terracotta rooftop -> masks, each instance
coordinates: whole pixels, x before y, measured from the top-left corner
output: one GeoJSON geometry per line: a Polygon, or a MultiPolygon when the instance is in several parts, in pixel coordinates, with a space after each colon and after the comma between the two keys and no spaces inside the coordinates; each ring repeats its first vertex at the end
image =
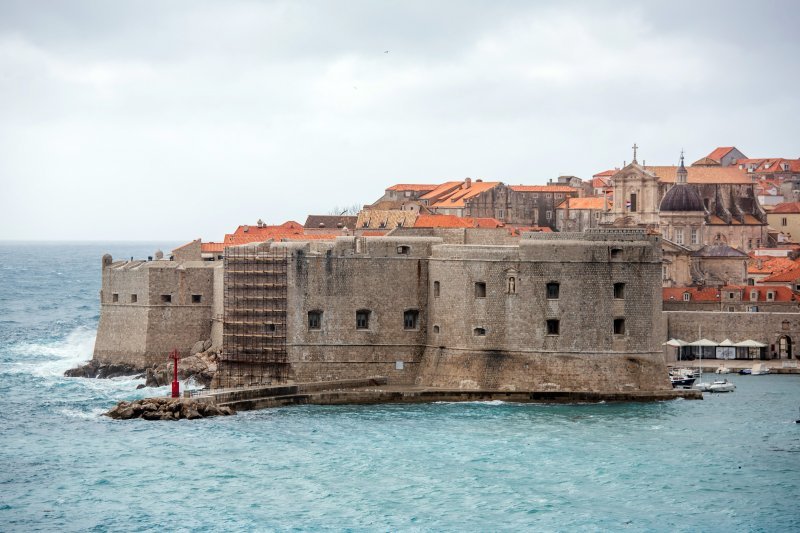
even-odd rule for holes
{"type": "Polygon", "coordinates": [[[796,268],[800,265],[795,261],[786,257],[764,256],[752,257],[748,261],[748,266],[747,270],[748,274],[762,274],[769,275],[778,274],[796,268]]]}
{"type": "Polygon", "coordinates": [[[405,191],[428,192],[432,191],[439,186],[435,184],[396,184],[385,190],[390,191],[405,191]]]}
{"type": "Polygon", "coordinates": [[[720,162],[722,158],[736,147],[718,147],[705,157],[720,162]]]}
{"type": "Polygon", "coordinates": [[[501,182],[494,182],[472,181],[468,187],[466,183],[462,183],[460,187],[445,195],[432,205],[433,208],[460,208],[465,206],[466,200],[474,197],[499,185],[501,182]]]}
{"type": "MultiPolygon", "coordinates": [[[[722,167],[720,166],[690,166],[685,168],[687,169],[687,179],[688,183],[701,184],[752,184],[753,182],[746,172],[735,166],[722,167]]],[[[675,183],[677,175],[678,166],[647,166],[646,170],[654,174],[664,183],[675,183]]]]}
{"type": "Polygon", "coordinates": [[[780,273],[767,277],[761,280],[761,283],[786,282],[793,282],[798,279],[800,279],[800,265],[797,265],[795,268],[789,269],[780,273]]]}
{"type": "Polygon", "coordinates": [[[578,210],[582,209],[601,210],[611,207],[611,202],[602,197],[585,197],[581,198],[570,198],[563,201],[555,208],[558,209],[573,209],[578,210]]]}
{"type": "Polygon", "coordinates": [[[800,213],[800,202],[786,202],[777,205],[772,209],[771,214],[796,214],[800,213]]]}
{"type": "Polygon", "coordinates": [[[468,228],[473,227],[472,224],[465,219],[454,215],[419,215],[414,223],[413,227],[418,228],[468,228]]]}
{"type": "Polygon", "coordinates": [[[786,287],[742,286],[726,286],[718,288],[678,287],[662,288],[662,300],[672,302],[684,302],[684,294],[688,292],[690,296],[690,302],[720,302],[731,301],[726,298],[730,292],[735,292],[740,300],[744,302],[787,302],[800,301],[800,292],[794,291],[786,287]],[[751,293],[756,293],[756,298],[752,298],[751,293]],[[768,298],[768,293],[772,293],[772,298],[768,298]]]}
{"type": "Polygon", "coordinates": [[[718,160],[715,160],[709,157],[704,157],[692,163],[692,166],[719,166],[720,164],[718,160]]]}
{"type": "Polygon", "coordinates": [[[602,177],[610,177],[617,173],[620,169],[613,169],[609,170],[603,171],[593,175],[593,178],[602,177]]]}
{"type": "Polygon", "coordinates": [[[219,253],[223,252],[226,245],[225,243],[213,242],[209,242],[205,243],[201,243],[201,253],[219,253]]]}
{"type": "Polygon", "coordinates": [[[557,193],[568,193],[573,192],[577,194],[578,190],[572,187],[561,185],[513,185],[508,188],[516,192],[534,192],[557,193]]]}
{"type": "Polygon", "coordinates": [[[434,189],[424,195],[420,197],[420,199],[427,200],[435,200],[440,197],[448,193],[452,192],[461,186],[463,182],[459,181],[449,181],[439,185],[434,189]]]}

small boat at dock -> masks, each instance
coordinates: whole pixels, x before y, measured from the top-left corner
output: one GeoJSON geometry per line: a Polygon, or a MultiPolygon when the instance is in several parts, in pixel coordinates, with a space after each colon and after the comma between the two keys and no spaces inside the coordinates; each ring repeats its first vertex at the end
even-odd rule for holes
{"type": "Polygon", "coordinates": [[[735,384],[730,382],[726,379],[722,380],[717,380],[712,383],[709,388],[709,392],[715,393],[722,392],[732,392],[736,389],[735,384]]]}

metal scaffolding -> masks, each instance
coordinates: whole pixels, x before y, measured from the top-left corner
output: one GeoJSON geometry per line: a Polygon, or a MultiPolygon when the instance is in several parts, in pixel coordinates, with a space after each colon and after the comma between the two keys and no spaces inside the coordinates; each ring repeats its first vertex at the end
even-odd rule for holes
{"type": "Polygon", "coordinates": [[[285,249],[276,251],[254,246],[237,246],[225,248],[224,269],[224,295],[223,348],[218,371],[218,386],[226,388],[269,384],[287,380],[289,366],[286,346],[287,298],[287,273],[288,255],[285,249]]]}

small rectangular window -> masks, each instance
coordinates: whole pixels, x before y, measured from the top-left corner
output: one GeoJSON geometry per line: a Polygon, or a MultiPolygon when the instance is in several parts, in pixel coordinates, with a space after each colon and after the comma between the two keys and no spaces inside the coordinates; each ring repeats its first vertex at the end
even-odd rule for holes
{"type": "Polygon", "coordinates": [[[692,228],[691,231],[691,244],[698,244],[698,231],[696,228],[692,228]]]}
{"type": "Polygon", "coordinates": [[[202,299],[202,295],[194,294],[191,297],[191,302],[194,303],[201,303],[202,299]]]}
{"type": "Polygon", "coordinates": [[[782,217],[781,221],[781,225],[783,226],[787,226],[787,217],[782,217]]]}
{"type": "Polygon", "coordinates": [[[687,292],[683,294],[683,300],[686,301],[690,301],[691,297],[691,294],[688,292],[687,292]]]}
{"type": "Polygon", "coordinates": [[[485,328],[479,327],[478,328],[474,328],[473,333],[476,336],[484,336],[486,335],[486,331],[485,328]]]}
{"type": "Polygon", "coordinates": [[[164,303],[171,303],[172,298],[171,295],[172,294],[162,294],[160,297],[161,302],[164,303]]]}
{"type": "Polygon", "coordinates": [[[117,302],[119,301],[119,294],[117,293],[112,293],[112,302],[116,303],[117,302]]]}
{"type": "Polygon", "coordinates": [[[266,323],[265,326],[265,332],[268,333],[274,333],[276,330],[276,325],[273,323],[266,323]]]}
{"type": "Polygon", "coordinates": [[[356,314],[356,329],[369,329],[369,325],[370,311],[368,310],[359,310],[356,314]]]}
{"type": "Polygon", "coordinates": [[[410,246],[398,246],[397,249],[397,254],[404,255],[408,255],[410,250],[410,246]]]}
{"type": "Polygon", "coordinates": [[[317,330],[321,329],[321,325],[322,311],[313,310],[308,312],[308,326],[309,330],[317,330]]]}
{"type": "Polygon", "coordinates": [[[485,298],[486,296],[486,283],[484,282],[476,282],[475,285],[475,297],[478,298],[485,298]]]}
{"type": "Polygon", "coordinates": [[[615,318],[613,324],[614,335],[625,335],[625,318],[615,318]]]}
{"type": "Polygon", "coordinates": [[[417,325],[419,313],[417,310],[408,310],[404,312],[404,329],[409,330],[413,330],[417,329],[417,325]]]}
{"type": "Polygon", "coordinates": [[[614,298],[617,299],[624,299],[625,296],[624,292],[625,288],[625,283],[615,283],[614,286],[614,298]]]}
{"type": "Polygon", "coordinates": [[[548,299],[554,300],[559,299],[560,289],[560,284],[556,282],[551,282],[546,285],[546,294],[548,299]]]}
{"type": "Polygon", "coordinates": [[[559,320],[555,319],[551,319],[546,321],[546,325],[547,335],[559,335],[559,320]]]}
{"type": "Polygon", "coordinates": [[[130,297],[130,302],[133,303],[137,303],[138,299],[138,295],[136,294],[131,294],[130,297]]]}
{"type": "Polygon", "coordinates": [[[440,295],[440,282],[438,281],[434,281],[434,297],[439,297],[440,295]]]}

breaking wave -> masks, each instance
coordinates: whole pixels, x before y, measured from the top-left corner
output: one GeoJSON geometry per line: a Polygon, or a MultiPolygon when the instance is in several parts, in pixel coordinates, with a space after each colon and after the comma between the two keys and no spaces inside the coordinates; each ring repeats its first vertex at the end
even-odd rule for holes
{"type": "Polygon", "coordinates": [[[21,343],[10,346],[9,351],[13,356],[14,363],[0,367],[3,373],[28,373],[38,377],[62,377],[66,370],[82,365],[90,360],[93,353],[96,336],[96,330],[81,326],[73,330],[62,339],[46,343],[21,343]]]}

